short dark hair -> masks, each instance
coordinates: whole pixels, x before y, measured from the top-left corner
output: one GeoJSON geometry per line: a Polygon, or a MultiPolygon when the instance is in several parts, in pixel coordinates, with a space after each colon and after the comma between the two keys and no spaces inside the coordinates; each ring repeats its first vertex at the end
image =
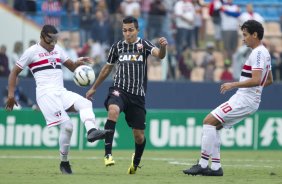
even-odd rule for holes
{"type": "Polygon", "coordinates": [[[241,30],[246,29],[248,33],[250,33],[252,36],[256,31],[257,33],[259,41],[260,40],[262,40],[264,35],[264,29],[262,25],[262,24],[255,20],[249,20],[245,22],[244,22],[242,26],[241,25],[241,30]]]}
{"type": "Polygon", "coordinates": [[[41,32],[41,37],[43,33],[44,35],[48,36],[49,33],[53,34],[57,34],[58,32],[58,31],[55,26],[51,25],[44,25],[41,32]]]}
{"type": "Polygon", "coordinates": [[[131,16],[127,16],[123,19],[123,23],[126,24],[133,23],[136,29],[138,29],[139,28],[138,21],[135,17],[131,16]]]}

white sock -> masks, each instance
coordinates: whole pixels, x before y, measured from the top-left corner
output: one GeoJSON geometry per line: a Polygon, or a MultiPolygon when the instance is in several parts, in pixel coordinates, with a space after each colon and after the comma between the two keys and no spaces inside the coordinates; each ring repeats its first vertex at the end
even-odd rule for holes
{"type": "Polygon", "coordinates": [[[92,108],[92,102],[89,100],[85,98],[82,98],[78,100],[74,103],[74,106],[75,110],[79,112],[81,121],[83,122],[88,133],[89,129],[96,128],[95,123],[95,115],[92,108]]]}
{"type": "Polygon", "coordinates": [[[70,143],[73,130],[73,125],[71,121],[69,120],[70,121],[66,121],[61,124],[60,127],[59,143],[60,157],[61,161],[68,161],[68,155],[70,148],[70,143]]]}
{"type": "Polygon", "coordinates": [[[220,158],[220,145],[221,147],[220,133],[218,129],[216,132],[216,139],[212,152],[211,156],[212,160],[211,167],[212,170],[217,170],[221,167],[220,158]]]}
{"type": "Polygon", "coordinates": [[[95,128],[96,128],[95,123],[95,114],[93,112],[92,108],[83,108],[85,109],[82,109],[78,112],[80,113],[80,117],[81,121],[84,123],[87,133],[90,129],[95,128]]]}
{"type": "Polygon", "coordinates": [[[202,168],[206,168],[208,166],[209,158],[212,152],[213,147],[215,139],[216,139],[216,127],[211,125],[208,125],[204,124],[203,127],[202,139],[201,148],[201,158],[199,162],[202,168]]]}

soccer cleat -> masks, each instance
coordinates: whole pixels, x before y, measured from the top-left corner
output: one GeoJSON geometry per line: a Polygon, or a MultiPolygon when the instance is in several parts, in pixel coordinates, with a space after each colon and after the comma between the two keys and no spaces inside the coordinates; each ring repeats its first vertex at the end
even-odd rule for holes
{"type": "Polygon", "coordinates": [[[202,168],[200,164],[195,164],[197,165],[193,165],[190,169],[183,170],[183,173],[186,174],[195,176],[196,175],[205,175],[203,176],[207,175],[208,171],[209,171],[209,167],[203,168],[202,168]]]}
{"type": "Polygon", "coordinates": [[[101,130],[93,128],[89,130],[87,134],[87,138],[88,142],[93,142],[97,140],[105,139],[106,135],[111,134],[114,132],[111,130],[101,130]]]}
{"type": "Polygon", "coordinates": [[[72,174],[72,170],[70,165],[69,162],[70,161],[64,162],[62,161],[60,164],[60,169],[63,175],[64,174],[72,174]]]}
{"type": "Polygon", "coordinates": [[[115,163],[114,159],[113,161],[113,156],[111,154],[107,154],[104,158],[105,166],[113,166],[115,163]]]}
{"type": "Polygon", "coordinates": [[[128,168],[128,172],[126,173],[131,174],[135,174],[137,170],[137,168],[142,168],[139,166],[134,165],[134,159],[135,153],[133,153],[132,157],[132,161],[130,167],[128,168]]]}
{"type": "Polygon", "coordinates": [[[209,168],[207,174],[206,172],[206,176],[223,176],[223,171],[221,167],[217,170],[213,170],[209,168]]]}

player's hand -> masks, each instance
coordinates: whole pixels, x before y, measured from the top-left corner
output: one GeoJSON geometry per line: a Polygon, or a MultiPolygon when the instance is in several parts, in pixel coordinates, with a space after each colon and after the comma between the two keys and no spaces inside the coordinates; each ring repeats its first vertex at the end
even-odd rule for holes
{"type": "Polygon", "coordinates": [[[14,106],[14,105],[18,106],[18,104],[15,99],[14,97],[8,97],[6,104],[5,110],[6,109],[8,111],[12,111],[14,106]]]}
{"type": "Polygon", "coordinates": [[[159,41],[160,47],[164,47],[168,45],[167,39],[165,37],[161,37],[160,39],[159,37],[159,41]]]}
{"type": "Polygon", "coordinates": [[[78,62],[82,64],[86,63],[90,63],[90,64],[94,63],[94,60],[90,57],[80,57],[77,59],[77,63],[78,62]]]}
{"type": "Polygon", "coordinates": [[[96,90],[91,88],[91,89],[88,90],[86,94],[86,98],[90,100],[93,100],[92,96],[95,94],[96,90]]]}
{"type": "Polygon", "coordinates": [[[220,92],[221,94],[225,94],[225,92],[230,90],[234,88],[233,85],[232,81],[231,83],[226,83],[222,84],[220,88],[220,92]]]}

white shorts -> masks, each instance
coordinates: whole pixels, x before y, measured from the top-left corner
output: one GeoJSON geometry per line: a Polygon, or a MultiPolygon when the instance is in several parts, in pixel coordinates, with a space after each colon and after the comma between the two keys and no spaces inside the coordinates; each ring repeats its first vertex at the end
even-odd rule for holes
{"type": "Polygon", "coordinates": [[[85,98],[80,95],[70,91],[68,91],[65,89],[63,90],[55,90],[51,92],[49,92],[39,97],[37,100],[38,105],[40,108],[46,121],[48,127],[58,125],[64,122],[69,120],[70,118],[67,113],[66,110],[71,107],[74,103],[76,101],[85,98]]]}
{"type": "Polygon", "coordinates": [[[247,101],[242,95],[234,94],[228,101],[223,103],[211,112],[212,115],[221,122],[224,128],[230,128],[234,125],[247,117],[257,111],[259,104],[257,103],[249,104],[247,101]]]}

